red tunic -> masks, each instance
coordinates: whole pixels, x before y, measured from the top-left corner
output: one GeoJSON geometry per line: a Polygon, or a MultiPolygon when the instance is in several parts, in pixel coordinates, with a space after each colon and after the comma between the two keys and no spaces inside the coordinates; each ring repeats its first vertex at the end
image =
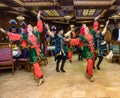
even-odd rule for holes
{"type": "MultiPolygon", "coordinates": [[[[38,53],[37,54],[37,55],[32,56],[31,55],[30,59],[31,64],[33,62],[34,63],[38,61],[39,59],[38,58],[40,57],[37,56],[38,54],[39,55],[41,51],[40,50],[40,46],[38,42],[36,41],[40,39],[36,39],[38,38],[33,34],[31,35],[27,35],[25,38],[24,35],[20,34],[16,34],[9,32],[6,34],[9,36],[10,40],[14,40],[12,41],[19,40],[23,40],[27,41],[28,45],[29,43],[30,45],[31,50],[30,51],[35,49],[37,51],[31,51],[33,52],[37,52],[35,53],[31,53],[34,54],[38,53]],[[36,57],[36,61],[35,58],[35,56],[36,57]]],[[[40,19],[37,23],[37,30],[41,33],[43,30],[43,24],[41,20],[40,19]]],[[[25,43],[24,43],[25,45],[27,44],[25,43]]]]}

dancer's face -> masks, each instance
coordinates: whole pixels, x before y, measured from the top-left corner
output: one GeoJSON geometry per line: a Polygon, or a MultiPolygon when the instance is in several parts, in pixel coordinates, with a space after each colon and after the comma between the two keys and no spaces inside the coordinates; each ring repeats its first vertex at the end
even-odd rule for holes
{"type": "Polygon", "coordinates": [[[33,32],[33,28],[32,25],[29,24],[27,27],[27,31],[29,32],[33,32]]]}
{"type": "Polygon", "coordinates": [[[60,29],[59,34],[62,35],[64,31],[62,29],[61,31],[60,29]]]}

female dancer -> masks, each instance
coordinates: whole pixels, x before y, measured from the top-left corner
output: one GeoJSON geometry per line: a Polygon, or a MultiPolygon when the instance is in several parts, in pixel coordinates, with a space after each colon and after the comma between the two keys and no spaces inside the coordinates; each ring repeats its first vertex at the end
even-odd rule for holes
{"type": "Polygon", "coordinates": [[[78,38],[72,39],[71,40],[72,43],[74,43],[74,45],[78,45],[80,41],[82,41],[84,46],[82,55],[84,59],[85,58],[87,60],[87,64],[86,73],[87,79],[88,77],[90,81],[93,82],[94,81],[93,74],[93,60],[95,51],[94,48],[94,41],[93,37],[90,32],[88,28],[84,23],[82,27],[81,28],[83,29],[82,32],[83,30],[82,34],[80,34],[78,38]]]}
{"type": "Polygon", "coordinates": [[[79,36],[79,40],[80,40],[84,43],[83,56],[87,61],[87,64],[86,75],[90,80],[92,83],[94,81],[93,74],[93,59],[95,50],[94,49],[93,37],[90,33],[89,29],[88,28],[84,23],[82,27],[84,30],[84,34],[79,36]]]}
{"type": "Polygon", "coordinates": [[[40,34],[43,30],[43,24],[41,20],[40,19],[41,12],[39,11],[38,15],[37,16],[38,21],[37,24],[37,34],[35,31],[35,34],[32,26],[33,25],[28,24],[30,25],[27,25],[26,29],[27,33],[21,34],[14,34],[5,30],[1,28],[0,31],[1,31],[9,36],[10,39],[15,41],[16,40],[21,40],[19,41],[24,40],[26,40],[29,46],[30,46],[29,53],[30,63],[33,64],[34,71],[35,77],[39,80],[38,82],[38,86],[42,84],[44,80],[43,79],[43,74],[40,68],[40,66],[38,62],[39,60],[39,56],[41,51],[40,48],[39,40],[40,40],[38,37],[40,31],[40,34]]]}

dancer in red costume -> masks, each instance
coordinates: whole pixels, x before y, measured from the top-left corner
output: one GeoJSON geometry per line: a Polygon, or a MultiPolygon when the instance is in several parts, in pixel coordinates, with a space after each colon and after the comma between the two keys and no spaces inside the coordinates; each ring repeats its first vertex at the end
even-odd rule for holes
{"type": "Polygon", "coordinates": [[[90,33],[89,29],[84,23],[82,27],[82,28],[84,32],[83,33],[82,35],[79,35],[79,37],[74,39],[71,39],[71,43],[74,45],[78,45],[80,41],[82,41],[84,45],[83,52],[83,59],[84,57],[87,61],[86,75],[91,82],[95,81],[94,80],[93,75],[93,59],[95,50],[94,49],[94,42],[93,37],[90,33]]]}
{"type": "Polygon", "coordinates": [[[0,27],[0,31],[8,35],[10,37],[8,38],[12,40],[16,41],[14,40],[18,40],[22,41],[20,40],[25,40],[27,41],[27,45],[29,45],[29,53],[30,63],[33,64],[34,71],[35,77],[39,80],[38,82],[38,86],[42,84],[44,80],[43,79],[43,74],[40,67],[39,63],[38,63],[41,50],[40,49],[39,39],[40,41],[39,37],[41,32],[42,34],[43,28],[43,24],[40,18],[41,13],[40,10],[37,16],[38,21],[37,22],[37,32],[33,30],[33,29],[32,25],[28,24],[30,25],[27,25],[26,29],[27,33],[25,34],[26,33],[22,34],[14,34],[5,30],[1,28],[0,27]]]}
{"type": "MultiPolygon", "coordinates": [[[[70,39],[70,40],[67,44],[68,48],[67,46],[68,50],[67,48],[68,54],[68,59],[70,62],[71,63],[72,63],[72,59],[73,53],[76,49],[75,45],[71,42],[71,38],[72,39],[74,39],[76,36],[75,31],[74,33],[75,29],[70,35],[69,37],[68,35],[68,39],[70,39]]],[[[75,28],[74,25],[70,25],[70,28],[75,28]]]]}
{"type": "Polygon", "coordinates": [[[84,34],[79,36],[79,40],[80,40],[84,43],[83,56],[87,61],[87,65],[86,74],[90,81],[93,82],[94,81],[93,74],[93,64],[94,62],[93,61],[94,55],[93,55],[95,51],[94,49],[94,45],[93,41],[94,43],[93,37],[90,33],[90,32],[87,26],[85,25],[82,26],[82,27],[84,30],[84,34]]]}

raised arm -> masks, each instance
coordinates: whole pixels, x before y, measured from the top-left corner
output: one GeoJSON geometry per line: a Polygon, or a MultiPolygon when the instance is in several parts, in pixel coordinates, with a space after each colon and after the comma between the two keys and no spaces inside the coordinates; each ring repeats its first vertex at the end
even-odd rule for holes
{"type": "Polygon", "coordinates": [[[37,17],[37,21],[38,19],[37,24],[37,28],[38,32],[42,33],[43,29],[43,23],[41,19],[40,20],[41,12],[42,11],[39,11],[37,17]]]}
{"type": "Polygon", "coordinates": [[[0,31],[5,34],[8,32],[4,32],[6,31],[2,28],[0,28],[0,31]]]}
{"type": "Polygon", "coordinates": [[[98,16],[94,18],[94,22],[97,21],[99,21],[97,20],[101,17],[100,16],[99,14],[98,16]]]}
{"type": "Polygon", "coordinates": [[[44,23],[45,27],[46,26],[48,33],[51,37],[54,37],[54,35],[51,31],[48,24],[44,23]]]}
{"type": "Polygon", "coordinates": [[[102,36],[103,35],[106,33],[109,22],[109,19],[106,23],[106,24],[102,32],[102,36]]]}
{"type": "Polygon", "coordinates": [[[42,20],[40,19],[41,15],[41,11],[39,11],[37,15],[37,20],[42,20]]]}
{"type": "Polygon", "coordinates": [[[15,34],[7,31],[2,28],[0,28],[0,31],[3,33],[8,35],[10,40],[16,41],[17,40],[21,40],[22,37],[21,34],[15,34]]]}
{"type": "Polygon", "coordinates": [[[68,31],[66,34],[65,32],[65,37],[70,36],[70,35],[72,32],[72,30],[68,31]]]}
{"type": "Polygon", "coordinates": [[[65,32],[65,37],[70,36],[70,35],[72,32],[73,30],[74,32],[74,26],[72,25],[70,25],[71,30],[69,30],[66,34],[65,32]]]}

